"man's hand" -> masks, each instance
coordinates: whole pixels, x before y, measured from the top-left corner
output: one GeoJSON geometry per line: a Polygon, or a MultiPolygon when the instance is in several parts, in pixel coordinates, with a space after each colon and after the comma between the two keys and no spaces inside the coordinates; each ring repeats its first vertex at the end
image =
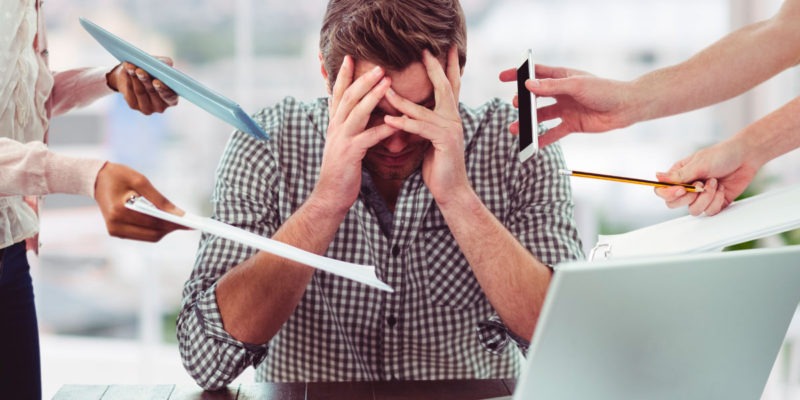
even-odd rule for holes
{"type": "MultiPolygon", "coordinates": [[[[161,113],[168,108],[178,103],[178,95],[162,82],[153,78],[145,71],[128,62],[123,62],[115,67],[106,77],[108,86],[122,94],[131,109],[137,110],[146,115],[154,113],[161,113]]],[[[158,58],[172,67],[173,62],[170,58],[160,57],[158,58]]]]}
{"type": "MultiPolygon", "coordinates": [[[[544,147],[573,132],[590,133],[597,133],[628,126],[634,121],[630,113],[628,89],[630,83],[599,78],[582,71],[536,64],[536,78],[526,81],[526,88],[537,96],[554,97],[557,103],[537,109],[538,121],[561,119],[561,123],[550,129],[543,135],[539,137],[539,146],[544,147]]],[[[499,77],[502,82],[516,81],[516,67],[501,72],[499,77]]],[[[519,133],[518,122],[514,122],[509,127],[511,134],[519,133]]],[[[513,101],[514,106],[519,106],[516,94],[513,101]]]]}
{"type": "Polygon", "coordinates": [[[122,165],[109,162],[105,164],[98,174],[95,185],[95,199],[105,220],[109,234],[116,237],[153,242],[159,241],[165,235],[177,229],[186,229],[185,227],[127,209],[124,205],[131,196],[138,195],[143,196],[153,203],[159,209],[181,216],[184,212],[176,207],[153,187],[147,178],[134,170],[122,165]]]}
{"type": "Polygon", "coordinates": [[[336,211],[342,211],[350,208],[357,198],[360,190],[362,161],[368,149],[391,135],[396,130],[383,124],[366,129],[372,112],[385,95],[391,84],[391,80],[385,76],[385,71],[377,66],[354,81],[354,62],[351,56],[346,56],[337,76],[330,101],[330,118],[319,179],[314,191],[319,196],[336,211]]]}
{"type": "Polygon", "coordinates": [[[446,71],[438,60],[425,50],[422,59],[429,78],[433,85],[435,106],[432,110],[402,97],[392,90],[388,91],[386,97],[390,104],[403,114],[402,116],[385,116],[384,121],[392,127],[409,133],[418,135],[430,141],[432,145],[425,157],[422,167],[423,179],[438,203],[445,203],[453,196],[459,195],[462,189],[470,189],[465,166],[463,128],[459,113],[458,98],[460,87],[460,68],[457,49],[454,45],[448,52],[446,71]]]}

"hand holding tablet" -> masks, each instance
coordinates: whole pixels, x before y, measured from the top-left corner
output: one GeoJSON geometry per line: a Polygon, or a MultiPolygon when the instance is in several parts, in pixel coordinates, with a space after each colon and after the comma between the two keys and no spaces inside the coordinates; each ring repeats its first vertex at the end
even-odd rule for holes
{"type": "Polygon", "coordinates": [[[171,88],[177,94],[238,129],[256,138],[263,140],[269,140],[269,135],[242,110],[240,106],[229,99],[213,91],[187,75],[168,65],[84,18],[80,18],[81,25],[107,50],[121,62],[129,62],[142,69],[171,88]]]}

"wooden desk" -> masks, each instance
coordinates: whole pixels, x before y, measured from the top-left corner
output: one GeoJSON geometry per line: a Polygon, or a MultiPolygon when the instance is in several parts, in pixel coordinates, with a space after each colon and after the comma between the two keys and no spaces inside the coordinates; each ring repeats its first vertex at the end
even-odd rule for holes
{"type": "Polygon", "coordinates": [[[213,392],[205,391],[196,386],[160,385],[65,385],[54,395],[53,400],[199,400],[356,400],[476,400],[512,395],[517,380],[507,379],[505,380],[468,380],[422,381],[360,382],[275,383],[258,383],[233,385],[223,390],[213,392]]]}

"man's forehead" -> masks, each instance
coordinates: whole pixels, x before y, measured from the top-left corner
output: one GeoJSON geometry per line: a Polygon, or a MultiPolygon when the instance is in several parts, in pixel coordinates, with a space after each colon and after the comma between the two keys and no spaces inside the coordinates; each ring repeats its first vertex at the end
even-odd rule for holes
{"type": "MultiPolygon", "coordinates": [[[[427,73],[425,66],[420,62],[414,62],[402,70],[386,70],[386,75],[392,79],[392,89],[400,95],[415,103],[421,104],[426,101],[432,96],[433,90],[433,86],[427,73]]],[[[372,70],[377,65],[368,61],[356,61],[355,66],[355,79],[372,70]]]]}

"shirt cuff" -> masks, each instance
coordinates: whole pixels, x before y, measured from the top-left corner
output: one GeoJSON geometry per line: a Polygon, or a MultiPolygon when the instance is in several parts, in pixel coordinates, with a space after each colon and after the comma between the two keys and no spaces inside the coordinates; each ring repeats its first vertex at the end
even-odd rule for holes
{"type": "Polygon", "coordinates": [[[88,197],[94,198],[94,192],[96,179],[99,171],[105,165],[106,161],[101,160],[78,158],[63,155],[53,152],[47,152],[47,160],[45,168],[46,181],[48,185],[48,192],[90,196],[88,197]]]}
{"type": "Polygon", "coordinates": [[[509,342],[513,342],[526,355],[530,342],[518,336],[509,330],[503,323],[498,315],[493,315],[486,321],[480,322],[476,328],[477,335],[480,343],[485,350],[493,354],[499,355],[504,353],[509,342]]]}

